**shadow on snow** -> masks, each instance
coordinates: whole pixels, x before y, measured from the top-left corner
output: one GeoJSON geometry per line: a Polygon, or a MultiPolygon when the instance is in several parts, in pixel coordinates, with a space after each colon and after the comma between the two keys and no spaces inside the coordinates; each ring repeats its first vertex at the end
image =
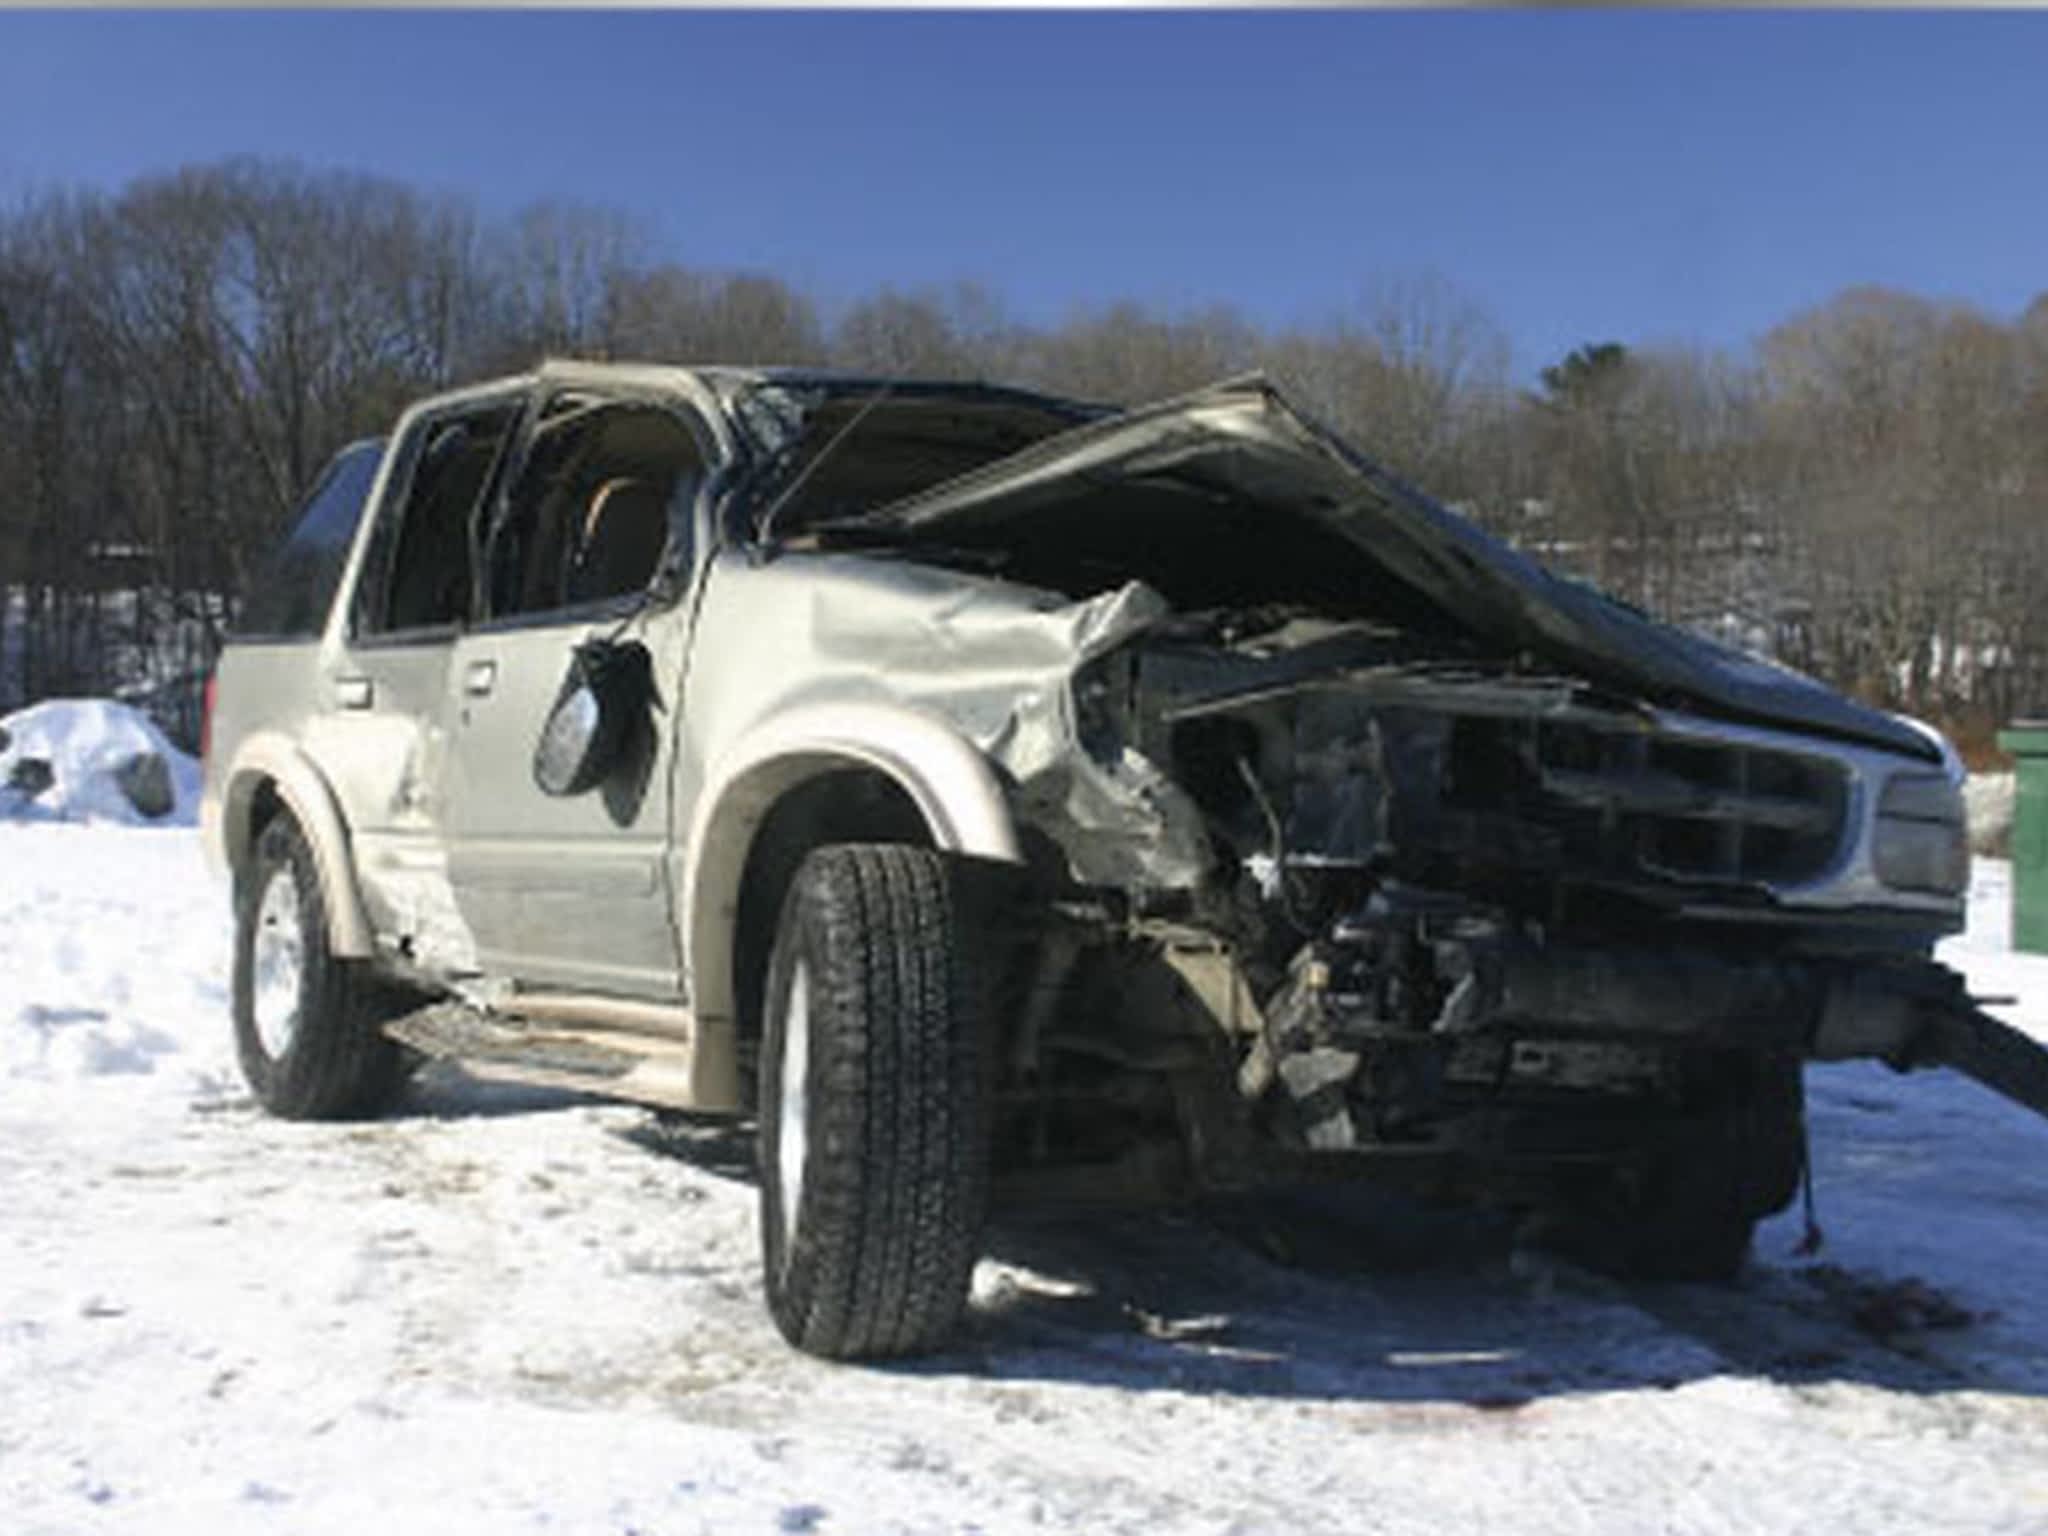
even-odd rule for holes
{"type": "MultiPolygon", "coordinates": [[[[1436,1208],[1356,1185],[1213,1199],[1176,1212],[1030,1216],[1001,1212],[988,1230],[972,1308],[956,1346],[937,1356],[874,1368],[911,1378],[971,1376],[998,1382],[1042,1381],[1229,1396],[1437,1404],[1503,1412],[1574,1394],[1672,1388],[1726,1375],[1810,1386],[1849,1382],[1914,1393],[1987,1390],[2047,1395],[1987,1364],[1996,1350],[1954,1349],[1987,1322],[1917,1279],[1862,1274],[1782,1256],[1783,1231],[1769,1232],[1762,1256],[1735,1287],[1622,1285],[1516,1245],[1507,1222],[1479,1211],[1436,1208]]],[[[753,1127],[745,1121],[658,1112],[611,1132],[638,1147],[738,1185],[755,1184],[753,1127]]],[[[493,1083],[436,1065],[415,1080],[400,1113],[440,1118],[546,1113],[600,1101],[566,1091],[493,1083]]]]}

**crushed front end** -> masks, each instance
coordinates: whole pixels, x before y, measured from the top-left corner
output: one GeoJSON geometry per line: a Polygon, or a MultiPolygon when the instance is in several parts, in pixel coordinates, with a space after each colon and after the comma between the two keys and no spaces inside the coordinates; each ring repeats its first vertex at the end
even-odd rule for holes
{"type": "Polygon", "coordinates": [[[1155,1106],[1183,1139],[1190,1183],[1213,1186],[1352,1172],[1399,1176],[1422,1189],[1502,1200],[1638,1273],[1720,1274],[1745,1245],[1750,1224],[1792,1199],[1805,1163],[1800,1065],[1815,1054],[1929,1059],[1929,1020],[1972,1011],[1951,977],[1927,959],[1934,940],[1959,928],[1968,869],[1960,798],[1949,768],[1873,747],[1656,709],[1510,659],[1428,659],[1403,634],[1356,623],[1232,614],[1177,618],[1084,668],[1075,683],[1077,737],[1095,760],[1156,763],[1169,792],[1150,797],[1163,858],[1155,881],[1132,877],[1130,848],[1069,835],[1063,863],[1087,876],[1098,902],[1069,904],[1057,1002],[1041,1000],[1031,1053],[1050,1099],[1076,1084],[1126,1107],[1145,1098],[1132,1073],[1153,1073],[1155,1106]],[[1198,816],[1205,878],[1186,882],[1188,832],[1164,827],[1198,816]]]}
{"type": "Polygon", "coordinates": [[[1739,1261],[1754,1221],[1791,1199],[1804,1167],[1802,1062],[1851,1055],[1957,1067],[2048,1113],[2048,1055],[1978,1011],[1930,951],[1961,925],[1968,866],[1958,763],[1937,736],[1776,667],[1673,629],[1548,573],[1374,467],[1251,378],[1082,428],[900,505],[822,530],[823,539],[1108,605],[1124,620],[1072,657],[1061,707],[989,734],[985,747],[1007,778],[1040,896],[1000,1054],[999,1170],[1067,1170],[1067,1189],[1085,1195],[1354,1171],[1505,1201],[1586,1251],[1638,1272],[1717,1275],[1739,1261]]]}

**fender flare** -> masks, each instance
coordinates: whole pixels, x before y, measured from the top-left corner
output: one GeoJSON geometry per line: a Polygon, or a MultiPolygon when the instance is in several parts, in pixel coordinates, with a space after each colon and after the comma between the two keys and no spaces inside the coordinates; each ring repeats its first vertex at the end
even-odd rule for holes
{"type": "Polygon", "coordinates": [[[373,932],[354,874],[349,833],[330,785],[310,758],[281,732],[258,732],[241,744],[225,777],[219,812],[219,841],[230,871],[239,879],[253,854],[254,842],[250,822],[259,789],[267,782],[300,826],[312,850],[328,918],[328,942],[331,952],[340,957],[365,958],[374,954],[373,932]]]}
{"type": "Polygon", "coordinates": [[[939,850],[1013,864],[1024,862],[1004,790],[985,756],[943,719],[912,709],[888,704],[828,704],[792,709],[743,737],[715,760],[692,815],[682,875],[681,938],[696,1036],[691,1065],[692,1097],[704,1108],[740,1108],[736,1046],[738,1008],[732,962],[741,883],[759,826],[785,793],[822,774],[851,767],[880,771],[900,787],[914,804],[939,850]]]}

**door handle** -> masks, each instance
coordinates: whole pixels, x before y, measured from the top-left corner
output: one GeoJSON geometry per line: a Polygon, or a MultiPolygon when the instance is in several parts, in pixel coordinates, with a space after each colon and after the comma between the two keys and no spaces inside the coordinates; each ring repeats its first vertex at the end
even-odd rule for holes
{"type": "Polygon", "coordinates": [[[339,707],[346,710],[366,710],[372,706],[374,694],[372,679],[361,676],[343,676],[335,680],[336,701],[339,707]]]}
{"type": "Polygon", "coordinates": [[[469,662],[464,673],[463,687],[465,694],[476,697],[488,696],[492,691],[495,683],[496,661],[491,659],[482,659],[469,662]]]}

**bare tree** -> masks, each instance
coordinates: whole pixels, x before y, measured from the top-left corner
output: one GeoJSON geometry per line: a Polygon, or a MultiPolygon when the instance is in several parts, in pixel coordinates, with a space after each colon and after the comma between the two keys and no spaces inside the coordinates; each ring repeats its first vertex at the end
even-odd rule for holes
{"type": "Polygon", "coordinates": [[[851,369],[895,376],[968,377],[987,374],[999,362],[1008,338],[999,307],[990,295],[974,285],[961,284],[950,290],[926,289],[905,292],[889,287],[853,305],[834,328],[833,360],[851,369]]]}
{"type": "Polygon", "coordinates": [[[615,274],[608,302],[606,350],[616,356],[675,362],[773,362],[795,364],[821,362],[825,349],[814,305],[776,278],[755,274],[711,275],[665,264],[645,271],[625,271],[615,274]]]}
{"type": "Polygon", "coordinates": [[[1263,329],[1227,307],[1173,313],[1133,301],[1077,311],[1053,326],[1024,325],[975,284],[878,289],[824,320],[813,299],[770,274],[713,272],[653,259],[643,227],[611,210],[548,203],[499,221],[394,181],[235,159],[137,180],[114,195],[48,195],[0,212],[0,708],[61,689],[148,693],[168,722],[190,733],[192,692],[240,593],[325,458],[350,438],[383,430],[410,398],[556,354],[833,365],[870,372],[1007,379],[1112,402],[1154,400],[1257,366],[1364,451],[1546,559],[1669,617],[1768,649],[1874,701],[1977,724],[2048,706],[2048,295],[2012,323],[1908,294],[1863,287],[1788,319],[1744,356],[1603,342],[1555,362],[1532,393],[1513,387],[1505,341],[1479,304],[1432,275],[1368,282],[1351,305],[1313,324],[1263,329]]]}
{"type": "Polygon", "coordinates": [[[1256,352],[1256,333],[1234,312],[1224,307],[1176,318],[1165,317],[1134,303],[1120,303],[1105,310],[1079,312],[1058,329],[1036,337],[1020,349],[1019,372],[1027,380],[1104,401],[1132,403],[1181,393],[1252,365],[1256,352]]]}

